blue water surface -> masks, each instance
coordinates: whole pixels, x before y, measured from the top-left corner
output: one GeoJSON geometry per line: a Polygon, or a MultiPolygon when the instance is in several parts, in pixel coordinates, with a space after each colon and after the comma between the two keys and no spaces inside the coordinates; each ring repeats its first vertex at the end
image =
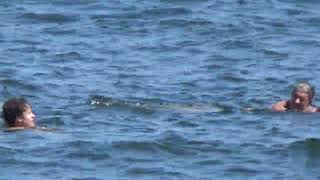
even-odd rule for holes
{"type": "MultiPolygon", "coordinates": [[[[10,180],[59,179],[87,180],[118,179],[182,180],[241,179],[319,179],[320,161],[320,114],[276,113],[268,110],[272,103],[289,98],[292,85],[298,81],[306,80],[320,90],[320,69],[319,65],[320,47],[320,2],[313,0],[197,0],[160,0],[154,1],[132,0],[9,0],[2,0],[0,6],[0,102],[16,96],[25,96],[33,106],[39,125],[58,129],[51,132],[29,130],[14,132],[0,131],[0,179],[10,180]]],[[[316,94],[315,105],[320,100],[316,94]]]]}

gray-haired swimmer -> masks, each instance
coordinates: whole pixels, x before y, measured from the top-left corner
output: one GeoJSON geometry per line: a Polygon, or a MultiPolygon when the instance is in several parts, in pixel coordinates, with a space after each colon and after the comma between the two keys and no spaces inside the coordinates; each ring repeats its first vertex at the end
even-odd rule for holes
{"type": "Polygon", "coordinates": [[[305,82],[300,82],[302,83],[297,83],[294,87],[291,93],[291,99],[289,100],[283,100],[278,102],[273,105],[272,106],[272,110],[280,112],[290,111],[301,112],[320,112],[319,108],[316,107],[312,105],[312,101],[315,94],[315,90],[314,89],[309,83],[305,82]]]}
{"type": "Polygon", "coordinates": [[[38,127],[36,126],[35,115],[30,104],[23,98],[13,98],[8,100],[3,104],[2,109],[2,116],[7,127],[4,131],[14,131],[28,129],[33,129],[43,131],[50,131],[50,129],[48,128],[42,127],[38,127]]]}

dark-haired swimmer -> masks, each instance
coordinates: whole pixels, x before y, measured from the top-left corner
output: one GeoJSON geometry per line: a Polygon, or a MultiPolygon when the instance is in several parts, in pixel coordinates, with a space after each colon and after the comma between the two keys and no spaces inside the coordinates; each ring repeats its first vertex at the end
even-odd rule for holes
{"type": "Polygon", "coordinates": [[[8,130],[16,130],[30,128],[35,128],[36,126],[35,118],[35,114],[33,113],[31,105],[23,98],[12,98],[5,102],[2,108],[2,115],[5,122],[8,128],[8,130]]]}
{"type": "Polygon", "coordinates": [[[303,112],[320,112],[319,108],[316,107],[312,105],[312,101],[315,94],[315,90],[314,89],[310,84],[306,82],[301,82],[303,83],[297,83],[294,87],[291,94],[291,98],[290,100],[286,100],[280,101],[272,105],[272,110],[280,112],[288,111],[303,112]]]}

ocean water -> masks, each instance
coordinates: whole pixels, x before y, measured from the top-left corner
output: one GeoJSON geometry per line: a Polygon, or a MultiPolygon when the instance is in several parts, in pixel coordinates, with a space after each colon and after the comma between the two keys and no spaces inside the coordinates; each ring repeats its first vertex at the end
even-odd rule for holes
{"type": "MultiPolygon", "coordinates": [[[[0,131],[0,179],[8,180],[63,179],[119,180],[134,179],[160,180],[263,179],[286,179],[295,180],[320,178],[320,114],[292,113],[276,113],[268,110],[272,103],[289,98],[291,85],[305,79],[315,86],[316,90],[320,89],[320,50],[320,2],[315,0],[197,0],[157,0],[153,1],[133,0],[1,0],[0,8],[0,104],[11,97],[24,96],[33,106],[39,125],[58,129],[51,132],[45,132],[30,130],[14,132],[0,131]]],[[[320,103],[320,96],[316,95],[314,104],[320,103]]]]}

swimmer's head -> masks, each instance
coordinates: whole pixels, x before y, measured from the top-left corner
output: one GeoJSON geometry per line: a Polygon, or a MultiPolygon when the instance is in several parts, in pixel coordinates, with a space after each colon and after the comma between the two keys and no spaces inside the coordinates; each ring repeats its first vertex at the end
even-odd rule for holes
{"type": "Polygon", "coordinates": [[[314,89],[310,84],[305,82],[300,82],[302,83],[297,83],[294,87],[291,94],[290,107],[293,109],[291,110],[303,111],[307,109],[310,104],[311,106],[312,100],[315,94],[315,90],[314,89]]]}
{"type": "Polygon", "coordinates": [[[308,94],[310,103],[311,103],[313,98],[315,94],[315,90],[314,87],[309,84],[310,83],[305,82],[302,82],[295,84],[292,91],[292,96],[296,93],[300,91],[308,94]]]}
{"type": "Polygon", "coordinates": [[[4,120],[8,127],[20,127],[31,128],[35,127],[35,115],[32,111],[31,107],[25,99],[21,98],[14,98],[5,102],[2,108],[2,115],[4,119],[4,120]]]}

